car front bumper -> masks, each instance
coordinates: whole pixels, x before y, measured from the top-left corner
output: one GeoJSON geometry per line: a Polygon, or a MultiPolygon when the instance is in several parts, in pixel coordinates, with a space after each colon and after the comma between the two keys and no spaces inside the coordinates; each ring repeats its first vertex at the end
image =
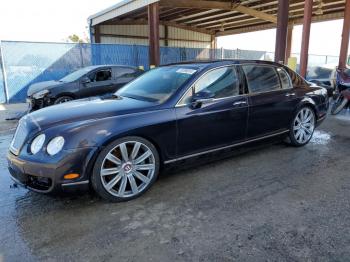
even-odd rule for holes
{"type": "Polygon", "coordinates": [[[53,99],[49,98],[50,97],[45,97],[37,99],[36,99],[32,97],[27,97],[26,101],[29,105],[29,112],[31,112],[48,106],[53,104],[53,99]]]}
{"type": "Polygon", "coordinates": [[[87,190],[89,187],[89,182],[90,172],[93,167],[93,157],[96,151],[96,148],[84,148],[73,150],[66,150],[62,153],[63,157],[55,163],[50,163],[40,160],[40,162],[28,160],[15,155],[13,153],[9,152],[7,156],[8,163],[8,167],[11,177],[16,183],[29,189],[41,193],[50,193],[62,191],[66,191],[87,190]],[[64,175],[73,173],[79,174],[79,177],[73,180],[68,180],[64,179],[64,175]]]}

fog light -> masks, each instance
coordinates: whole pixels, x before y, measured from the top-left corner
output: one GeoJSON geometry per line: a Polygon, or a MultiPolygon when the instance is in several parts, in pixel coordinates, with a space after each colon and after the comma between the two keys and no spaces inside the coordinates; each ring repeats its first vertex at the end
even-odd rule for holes
{"type": "Polygon", "coordinates": [[[75,179],[79,177],[79,174],[71,173],[72,174],[68,174],[64,175],[64,179],[70,180],[75,179]]]}

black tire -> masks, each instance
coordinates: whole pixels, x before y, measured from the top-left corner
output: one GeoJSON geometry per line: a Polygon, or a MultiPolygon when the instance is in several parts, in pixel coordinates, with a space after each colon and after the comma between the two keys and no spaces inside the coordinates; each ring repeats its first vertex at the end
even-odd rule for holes
{"type": "MultiPolygon", "coordinates": [[[[139,137],[129,136],[131,137],[126,137],[117,139],[106,146],[99,154],[95,162],[91,179],[91,183],[93,188],[98,195],[102,198],[109,201],[113,202],[117,202],[128,201],[138,197],[145,193],[153,184],[156,180],[158,176],[160,167],[160,159],[157,150],[154,145],[147,140],[139,137]],[[132,143],[137,142],[141,143],[147,147],[152,153],[154,157],[154,172],[147,185],[143,187],[142,191],[135,195],[131,196],[126,196],[122,197],[114,195],[107,191],[102,181],[102,171],[103,165],[108,154],[113,150],[122,144],[127,143],[125,144],[132,143]]],[[[122,177],[118,183],[114,186],[120,186],[123,178],[122,177]]],[[[130,149],[126,149],[128,150],[128,154],[130,157],[130,149]]],[[[131,185],[128,179],[126,179],[130,187],[131,185]]],[[[126,172],[123,176],[127,176],[126,172]]],[[[120,164],[121,168],[122,171],[122,164],[120,164]]]]}
{"type": "Polygon", "coordinates": [[[69,96],[60,96],[62,97],[58,97],[54,102],[55,106],[57,104],[59,104],[71,101],[73,100],[73,98],[69,96]]]}
{"type": "Polygon", "coordinates": [[[293,119],[290,125],[290,131],[288,136],[287,139],[288,144],[289,144],[296,147],[300,147],[306,145],[311,139],[313,135],[315,129],[316,123],[316,116],[314,110],[309,106],[303,106],[297,110],[293,117],[293,119]],[[313,124],[312,131],[308,130],[311,132],[307,134],[309,136],[306,140],[301,142],[301,141],[297,139],[296,130],[294,129],[297,119],[298,115],[300,114],[302,110],[306,110],[312,114],[313,124]]]}
{"type": "Polygon", "coordinates": [[[346,98],[341,94],[340,94],[333,104],[331,110],[331,114],[334,115],[338,114],[347,104],[348,103],[348,99],[346,98]]]}

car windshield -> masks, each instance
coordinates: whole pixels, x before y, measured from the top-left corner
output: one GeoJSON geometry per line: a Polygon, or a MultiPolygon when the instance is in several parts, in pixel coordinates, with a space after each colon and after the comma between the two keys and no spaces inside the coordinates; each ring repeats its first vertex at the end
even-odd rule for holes
{"type": "Polygon", "coordinates": [[[80,69],[71,73],[59,80],[61,82],[70,82],[78,80],[80,77],[86,74],[92,70],[92,68],[90,67],[87,67],[80,69]]]}
{"type": "Polygon", "coordinates": [[[157,68],[149,71],[123,87],[123,88],[116,92],[116,95],[123,96],[146,101],[161,103],[165,101],[180,87],[196,72],[198,68],[187,66],[166,66],[164,67],[157,68]]]}

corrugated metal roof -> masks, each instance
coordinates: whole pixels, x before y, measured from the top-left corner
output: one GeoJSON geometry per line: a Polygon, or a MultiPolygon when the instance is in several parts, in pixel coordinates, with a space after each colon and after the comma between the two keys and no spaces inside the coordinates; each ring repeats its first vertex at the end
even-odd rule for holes
{"type": "MultiPolygon", "coordinates": [[[[267,29],[276,27],[278,4],[278,0],[268,0],[264,1],[258,0],[187,0],[125,0],[90,17],[92,25],[103,24],[114,24],[123,25],[138,24],[147,24],[147,5],[158,1],[160,6],[159,10],[160,24],[171,26],[184,29],[218,36],[267,29]]],[[[344,17],[345,0],[313,0],[313,21],[322,21],[338,19],[344,17]]],[[[301,0],[289,0],[290,4],[289,13],[289,23],[302,24],[303,18],[305,1],[301,0]]]]}
{"type": "Polygon", "coordinates": [[[152,3],[158,2],[160,0],[123,0],[123,1],[116,4],[95,14],[90,16],[87,20],[91,21],[90,25],[95,25],[119,16],[133,11],[146,6],[152,3]]]}

